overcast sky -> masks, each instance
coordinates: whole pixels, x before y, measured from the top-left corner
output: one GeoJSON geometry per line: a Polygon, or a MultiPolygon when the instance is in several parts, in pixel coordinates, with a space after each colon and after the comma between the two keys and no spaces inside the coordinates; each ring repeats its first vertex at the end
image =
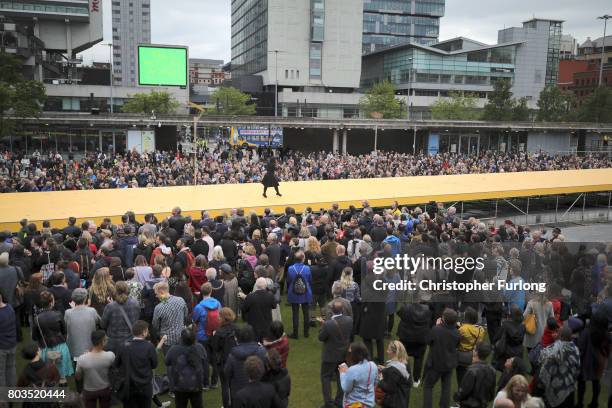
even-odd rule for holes
{"type": "MultiPolygon", "coordinates": [[[[562,33],[573,35],[581,44],[588,36],[595,38],[603,36],[603,23],[595,17],[605,14],[612,14],[612,0],[446,0],[446,14],[441,20],[440,41],[462,35],[483,42],[493,44],[497,39],[497,30],[505,27],[520,26],[522,22],[533,17],[565,20],[562,33]]],[[[201,58],[222,59],[227,62],[230,58],[230,0],[151,0],[152,24],[152,43],[188,45],[190,57],[201,58]]],[[[86,63],[96,60],[102,62],[108,62],[108,48],[99,44],[83,54],[86,63]]],[[[111,38],[111,0],[104,0],[104,42],[109,42],[111,38]]],[[[612,23],[608,30],[612,35],[612,23]]]]}

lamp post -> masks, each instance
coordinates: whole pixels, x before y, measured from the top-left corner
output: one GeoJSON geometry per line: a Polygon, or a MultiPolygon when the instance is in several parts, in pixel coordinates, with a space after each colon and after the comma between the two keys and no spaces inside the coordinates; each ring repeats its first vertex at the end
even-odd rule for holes
{"type": "Polygon", "coordinates": [[[597,17],[598,19],[603,20],[604,20],[604,32],[602,40],[602,44],[600,66],[599,79],[598,86],[600,87],[602,86],[603,70],[604,59],[605,45],[606,36],[607,22],[608,19],[612,19],[612,15],[605,14],[605,15],[597,17]]]}
{"type": "Polygon", "coordinates": [[[113,68],[112,55],[113,45],[114,44],[111,43],[107,44],[109,48],[109,66],[110,94],[110,113],[112,114],[114,113],[114,109],[113,104],[114,106],[113,95],[113,68]]]}
{"type": "Polygon", "coordinates": [[[411,87],[412,77],[411,79],[412,64],[413,58],[411,57],[407,59],[410,65],[409,64],[408,77],[408,87],[407,108],[407,119],[410,120],[411,118],[411,111],[410,107],[411,103],[411,87]]]}
{"type": "Polygon", "coordinates": [[[274,53],[275,55],[275,110],[274,108],[275,113],[275,117],[278,117],[278,53],[283,51],[281,51],[277,49],[275,50],[271,50],[267,52],[270,53],[274,53]]]}

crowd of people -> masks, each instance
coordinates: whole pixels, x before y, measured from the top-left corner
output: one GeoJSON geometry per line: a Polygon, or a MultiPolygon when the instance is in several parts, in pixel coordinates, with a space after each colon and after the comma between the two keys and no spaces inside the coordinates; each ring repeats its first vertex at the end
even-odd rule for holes
{"type": "MultiPolygon", "coordinates": [[[[256,183],[264,180],[266,159],[272,153],[266,149],[235,149],[225,144],[219,144],[215,148],[198,153],[195,172],[193,158],[167,152],[160,152],[139,154],[133,151],[126,154],[88,153],[78,158],[53,152],[42,154],[37,151],[28,156],[6,151],[0,155],[0,192],[18,192],[49,191],[191,185],[195,183],[199,185],[234,183],[256,183]]],[[[444,153],[432,155],[416,155],[381,151],[359,156],[336,154],[330,152],[304,153],[282,149],[280,156],[282,166],[278,175],[279,181],[295,181],[358,178],[369,178],[434,175],[584,169],[612,167],[611,158],[605,154],[573,155],[551,155],[547,153],[522,153],[484,152],[467,155],[444,153]]]]}
{"type": "Polygon", "coordinates": [[[422,388],[422,407],[432,408],[434,387],[441,382],[439,406],[472,408],[581,407],[597,408],[602,385],[612,394],[608,365],[612,316],[612,244],[569,245],[558,227],[549,231],[517,225],[508,220],[499,224],[459,218],[454,207],[447,208],[441,203],[422,208],[373,208],[365,201],[360,208],[339,209],[338,204],[317,214],[308,209],[302,214],[289,207],[281,214],[245,214],[241,208],[213,218],[204,210],[200,219],[183,216],[178,206],[167,219],[159,220],[149,213],[141,221],[128,211],[117,226],[107,219],[100,226],[89,220],[79,225],[71,217],[64,229],[41,228],[23,219],[20,231],[0,235],[0,386],[55,387],[77,391],[86,407],[107,407],[116,400],[128,407],[166,406],[173,400],[177,407],[203,407],[203,391],[220,392],[224,408],[288,407],[292,389],[291,370],[300,370],[300,360],[318,358],[302,353],[303,341],[315,330],[321,345],[320,372],[321,396],[310,401],[323,400],[323,407],[409,407],[413,388],[422,388]],[[389,289],[373,295],[376,280],[387,282],[547,282],[547,292],[529,292],[518,285],[511,290],[472,294],[458,291],[396,291],[389,289]],[[379,259],[405,255],[413,257],[482,258],[482,268],[470,267],[463,273],[442,266],[409,271],[390,266],[382,275],[373,271],[379,259]],[[286,301],[291,307],[291,322],[284,322],[280,311],[286,301]],[[18,358],[27,361],[19,374],[15,368],[18,358]],[[162,377],[154,375],[162,360],[165,367],[162,377]],[[591,383],[591,401],[585,401],[587,383],[591,383]],[[288,366],[289,353],[300,356],[288,366]],[[160,396],[168,393],[171,399],[162,403],[160,396]],[[453,392],[453,373],[459,386],[453,392]]]}

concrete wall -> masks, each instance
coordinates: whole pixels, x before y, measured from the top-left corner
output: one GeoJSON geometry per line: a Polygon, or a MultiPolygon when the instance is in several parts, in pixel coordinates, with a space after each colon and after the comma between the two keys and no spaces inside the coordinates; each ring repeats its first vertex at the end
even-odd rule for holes
{"type": "Polygon", "coordinates": [[[544,151],[555,154],[560,152],[567,153],[570,149],[570,133],[553,133],[549,132],[545,133],[541,132],[529,132],[527,140],[527,151],[531,152],[544,151]]]}
{"type": "Polygon", "coordinates": [[[545,84],[547,55],[549,31],[549,23],[546,21],[537,21],[537,29],[520,27],[514,27],[498,31],[498,43],[512,42],[517,41],[525,41],[525,43],[517,47],[517,51],[515,65],[515,76],[512,90],[516,98],[527,97],[529,101],[528,103],[531,108],[535,108],[539,95],[545,84]]]}

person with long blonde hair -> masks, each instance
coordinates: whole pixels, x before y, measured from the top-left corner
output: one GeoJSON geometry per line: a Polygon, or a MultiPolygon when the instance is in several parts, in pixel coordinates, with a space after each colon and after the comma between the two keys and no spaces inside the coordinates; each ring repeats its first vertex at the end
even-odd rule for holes
{"type": "Polygon", "coordinates": [[[97,312],[102,317],[105,306],[115,297],[115,286],[111,276],[109,268],[104,267],[97,270],[94,275],[91,286],[88,291],[91,305],[97,312]]]}
{"type": "Polygon", "coordinates": [[[493,403],[494,408],[499,405],[497,404],[509,399],[514,405],[515,408],[525,408],[526,402],[530,399],[529,390],[529,384],[526,378],[522,375],[514,375],[509,381],[503,390],[499,391],[493,403]]]}
{"type": "Polygon", "coordinates": [[[379,383],[379,387],[383,390],[385,394],[382,401],[377,401],[381,407],[385,408],[406,407],[410,396],[410,390],[413,381],[408,364],[408,355],[404,346],[400,341],[396,340],[390,342],[387,348],[388,359],[384,366],[381,371],[382,379],[379,383]]]}

